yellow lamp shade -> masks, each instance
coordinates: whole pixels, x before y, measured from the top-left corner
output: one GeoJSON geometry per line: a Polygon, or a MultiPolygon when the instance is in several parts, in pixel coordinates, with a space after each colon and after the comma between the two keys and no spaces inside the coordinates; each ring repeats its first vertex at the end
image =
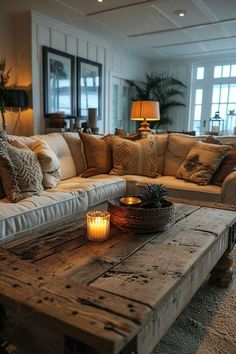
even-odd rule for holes
{"type": "Polygon", "coordinates": [[[160,120],[159,103],[160,102],[152,101],[136,101],[132,102],[131,116],[131,120],[140,120],[140,121],[144,120],[155,121],[160,120]]]}

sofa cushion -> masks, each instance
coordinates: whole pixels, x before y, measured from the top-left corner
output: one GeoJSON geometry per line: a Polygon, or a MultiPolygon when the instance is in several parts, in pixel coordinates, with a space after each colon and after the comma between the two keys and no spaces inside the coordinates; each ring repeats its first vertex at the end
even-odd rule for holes
{"type": "Polygon", "coordinates": [[[163,184],[168,190],[170,197],[176,198],[180,200],[188,200],[191,205],[191,200],[194,201],[221,202],[221,189],[219,186],[213,185],[200,186],[194,183],[179,179],[177,179],[173,176],[161,176],[154,178],[152,178],[141,176],[128,175],[130,176],[122,176],[126,179],[127,185],[127,193],[132,195],[140,193],[140,188],[145,184],[150,183],[159,184],[163,184]]]}
{"type": "Polygon", "coordinates": [[[43,182],[42,182],[45,189],[55,188],[58,183],[60,180],[60,167],[58,159],[54,152],[52,150],[47,143],[47,142],[39,138],[37,138],[31,148],[36,154],[40,163],[43,174],[43,182]]]}
{"type": "Polygon", "coordinates": [[[208,144],[203,142],[198,141],[194,145],[185,159],[177,172],[176,177],[191,181],[200,185],[207,185],[210,181],[212,177],[225,155],[225,154],[232,148],[226,145],[222,145],[208,144]]]}
{"type": "Polygon", "coordinates": [[[79,134],[83,143],[83,147],[86,163],[87,169],[82,173],[82,177],[89,177],[98,174],[103,174],[109,173],[112,167],[112,157],[110,141],[112,136],[107,136],[103,137],[82,133],[79,134]]]}
{"type": "Polygon", "coordinates": [[[164,168],[164,172],[163,174],[167,176],[175,176],[180,166],[189,152],[192,147],[195,143],[197,139],[196,137],[183,134],[175,133],[171,133],[173,134],[169,134],[168,142],[165,159],[164,168]]]}
{"type": "MultiPolygon", "coordinates": [[[[234,146],[233,146],[231,150],[228,151],[215,172],[211,180],[211,183],[214,184],[221,186],[225,178],[232,172],[236,170],[236,145],[234,146]]],[[[208,136],[204,141],[204,142],[219,145],[223,145],[223,141],[211,136],[208,136]]]]}
{"type": "Polygon", "coordinates": [[[73,177],[77,175],[75,163],[68,145],[66,141],[61,133],[51,133],[47,134],[29,137],[14,136],[10,136],[10,140],[16,140],[26,145],[31,149],[36,139],[40,138],[41,139],[47,142],[50,147],[57,157],[59,162],[61,174],[60,179],[62,180],[73,177]]]}
{"type": "Polygon", "coordinates": [[[76,170],[76,166],[70,150],[68,145],[62,134],[58,133],[52,133],[50,134],[40,135],[39,137],[43,140],[47,142],[51,149],[53,150],[57,157],[59,161],[61,174],[61,180],[63,180],[69,178],[75,177],[77,173],[76,170]]]}
{"type": "Polygon", "coordinates": [[[111,141],[112,146],[113,164],[113,168],[109,174],[118,175],[133,174],[150,176],[151,177],[156,177],[158,174],[158,155],[157,144],[158,138],[146,139],[135,141],[130,141],[118,137],[114,137],[111,141]]]}
{"type": "Polygon", "coordinates": [[[77,177],[66,180],[60,182],[55,190],[58,191],[77,190],[81,189],[85,190],[88,196],[88,206],[90,207],[108,200],[114,198],[124,195],[126,190],[126,183],[124,179],[120,177],[116,176],[112,176],[103,174],[104,175],[97,175],[90,178],[77,177]]]}
{"type": "Polygon", "coordinates": [[[149,138],[157,137],[157,145],[158,159],[157,157],[158,165],[158,170],[159,174],[163,174],[164,172],[164,166],[166,153],[168,142],[168,134],[149,134],[148,133],[147,138],[151,139],[149,138]]]}
{"type": "Polygon", "coordinates": [[[126,131],[120,128],[115,128],[115,136],[117,136],[125,139],[132,140],[132,141],[139,140],[143,138],[142,133],[137,133],[133,134],[129,133],[126,131]]]}
{"type": "Polygon", "coordinates": [[[33,231],[34,228],[47,225],[60,220],[60,219],[86,210],[88,206],[88,200],[86,192],[82,190],[78,191],[56,192],[51,190],[49,191],[43,191],[40,196],[33,196],[22,200],[15,204],[9,202],[7,198],[0,200],[0,243],[4,243],[33,231]]]}
{"type": "Polygon", "coordinates": [[[35,153],[30,150],[27,146],[16,141],[12,141],[11,144],[5,141],[1,141],[0,146],[0,171],[3,188],[6,195],[8,199],[12,202],[16,202],[31,195],[36,194],[40,194],[43,189],[42,183],[43,177],[41,167],[39,162],[35,153]]]}
{"type": "Polygon", "coordinates": [[[83,144],[78,133],[68,132],[62,134],[66,141],[70,149],[76,168],[77,175],[79,175],[86,170],[86,163],[83,150],[83,144]]]}

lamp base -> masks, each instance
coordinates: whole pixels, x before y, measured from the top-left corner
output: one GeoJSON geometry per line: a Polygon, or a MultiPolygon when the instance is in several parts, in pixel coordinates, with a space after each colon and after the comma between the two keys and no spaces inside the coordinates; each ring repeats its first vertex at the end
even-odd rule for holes
{"type": "Polygon", "coordinates": [[[140,125],[140,127],[136,130],[139,132],[151,132],[151,129],[148,122],[147,122],[145,118],[144,120],[140,125]]]}

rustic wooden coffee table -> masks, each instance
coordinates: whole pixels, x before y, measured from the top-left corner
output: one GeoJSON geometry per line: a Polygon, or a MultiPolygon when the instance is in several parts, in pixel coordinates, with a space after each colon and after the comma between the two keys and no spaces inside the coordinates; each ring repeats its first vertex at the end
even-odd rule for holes
{"type": "Polygon", "coordinates": [[[196,206],[176,204],[176,221],[168,230],[157,235],[134,235],[122,232],[112,227],[110,239],[103,243],[94,243],[88,241],[82,229],[75,221],[68,224],[60,225],[49,232],[32,235],[4,245],[0,249],[0,337],[14,343],[30,354],[94,353],[105,354],[147,354],[151,351],[213,269],[213,279],[222,285],[227,285],[231,275],[229,270],[231,263],[228,253],[232,248],[235,236],[236,212],[196,206]]]}

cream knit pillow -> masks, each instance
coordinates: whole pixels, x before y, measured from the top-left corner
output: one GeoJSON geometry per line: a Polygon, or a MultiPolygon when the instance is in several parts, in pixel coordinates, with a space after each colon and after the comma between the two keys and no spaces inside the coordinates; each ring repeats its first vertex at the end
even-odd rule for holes
{"type": "Polygon", "coordinates": [[[131,141],[117,137],[113,137],[111,141],[112,146],[113,162],[113,168],[110,173],[114,175],[140,175],[152,177],[155,177],[159,175],[158,170],[158,153],[157,144],[158,138],[148,139],[144,139],[136,141],[131,141]]]}

